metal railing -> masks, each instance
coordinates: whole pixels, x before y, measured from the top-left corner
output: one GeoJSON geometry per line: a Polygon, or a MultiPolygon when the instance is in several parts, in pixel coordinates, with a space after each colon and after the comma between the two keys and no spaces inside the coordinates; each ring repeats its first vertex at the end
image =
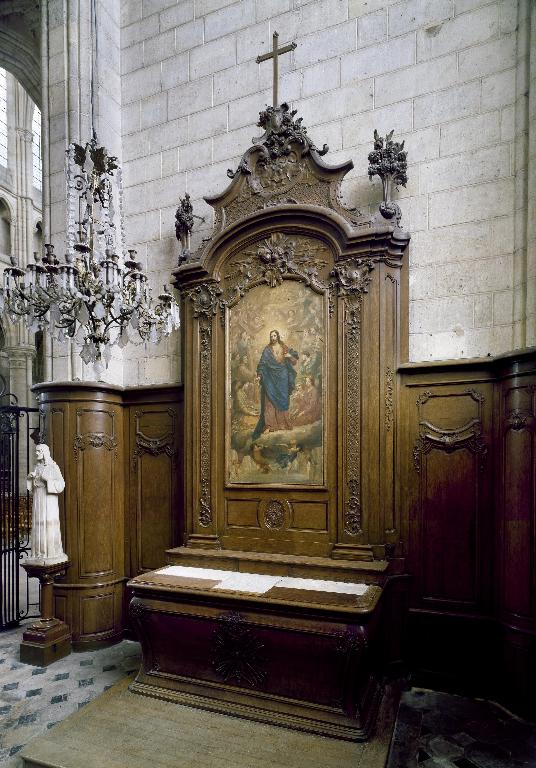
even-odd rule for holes
{"type": "Polygon", "coordinates": [[[22,619],[39,615],[39,593],[36,581],[33,590],[27,575],[21,567],[21,561],[30,551],[32,499],[26,488],[26,477],[30,470],[33,459],[30,455],[32,430],[39,429],[39,409],[18,406],[16,396],[4,392],[0,381],[0,565],[0,631],[17,626],[22,619]]]}

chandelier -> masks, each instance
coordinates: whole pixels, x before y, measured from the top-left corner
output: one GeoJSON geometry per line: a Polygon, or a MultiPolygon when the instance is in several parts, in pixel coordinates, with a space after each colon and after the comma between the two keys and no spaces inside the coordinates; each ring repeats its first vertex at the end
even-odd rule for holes
{"type": "Polygon", "coordinates": [[[115,344],[122,349],[129,342],[140,343],[144,341],[156,343],[180,325],[178,307],[166,286],[156,301],[152,297],[147,278],[133,249],[125,256],[117,254],[117,239],[122,243],[122,223],[118,239],[116,229],[112,181],[115,171],[119,194],[119,221],[122,222],[122,199],[121,174],[115,157],[108,155],[106,148],[98,145],[94,134],[92,139],[83,146],[72,142],[67,151],[67,250],[63,264],[57,259],[52,244],[45,244],[43,256],[34,252],[34,261],[23,270],[11,256],[11,266],[4,270],[3,288],[0,292],[0,312],[5,311],[12,323],[23,317],[31,333],[45,328],[60,341],[71,339],[81,347],[80,355],[85,364],[93,363],[99,375],[111,359],[111,346],[115,344]]]}

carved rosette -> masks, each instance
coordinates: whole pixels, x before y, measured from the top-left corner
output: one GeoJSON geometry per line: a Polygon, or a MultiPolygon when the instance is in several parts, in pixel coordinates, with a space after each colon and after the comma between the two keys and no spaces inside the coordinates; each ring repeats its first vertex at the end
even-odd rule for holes
{"type": "Polygon", "coordinates": [[[280,501],[272,500],[267,505],[264,514],[264,523],[267,528],[275,530],[279,530],[284,527],[285,517],[285,510],[283,505],[280,501]]]}
{"type": "MultiPolygon", "coordinates": [[[[346,466],[347,495],[344,513],[344,530],[348,535],[355,536],[360,534],[362,529],[361,484],[361,335],[362,301],[363,296],[368,290],[372,277],[371,273],[374,267],[373,260],[358,261],[354,259],[337,264],[332,273],[331,291],[343,299],[346,355],[346,466]]],[[[334,302],[333,297],[330,301],[330,311],[334,311],[334,302]]]]}
{"type": "Polygon", "coordinates": [[[200,482],[201,493],[199,501],[198,520],[201,527],[209,527],[213,522],[210,487],[211,475],[211,410],[212,344],[212,323],[220,305],[222,291],[217,283],[204,283],[188,292],[185,297],[193,303],[193,313],[199,324],[200,354],[200,482]]]}
{"type": "Polygon", "coordinates": [[[237,611],[221,615],[214,637],[213,668],[227,682],[231,682],[243,687],[256,687],[262,684],[266,677],[266,672],[263,668],[265,661],[264,646],[259,639],[237,611]]]}

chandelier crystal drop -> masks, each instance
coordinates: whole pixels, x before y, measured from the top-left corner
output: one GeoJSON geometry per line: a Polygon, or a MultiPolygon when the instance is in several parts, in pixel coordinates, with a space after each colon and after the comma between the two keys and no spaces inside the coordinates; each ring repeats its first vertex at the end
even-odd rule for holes
{"type": "MultiPolygon", "coordinates": [[[[110,362],[112,344],[122,348],[129,342],[158,342],[179,326],[179,308],[165,285],[156,302],[152,297],[147,278],[134,250],[128,250],[128,256],[118,256],[112,180],[115,172],[119,193],[118,219],[122,222],[122,202],[121,173],[115,157],[109,155],[105,147],[99,146],[94,136],[85,146],[73,143],[67,149],[67,250],[63,264],[56,257],[52,244],[44,244],[44,256],[34,252],[34,261],[23,270],[11,256],[11,266],[4,270],[3,286],[0,290],[0,312],[4,311],[12,322],[24,318],[31,333],[47,328],[52,336],[60,341],[71,339],[81,347],[80,355],[85,364],[94,363],[98,374],[110,362]]],[[[121,224],[119,241],[123,241],[121,224]]]]}

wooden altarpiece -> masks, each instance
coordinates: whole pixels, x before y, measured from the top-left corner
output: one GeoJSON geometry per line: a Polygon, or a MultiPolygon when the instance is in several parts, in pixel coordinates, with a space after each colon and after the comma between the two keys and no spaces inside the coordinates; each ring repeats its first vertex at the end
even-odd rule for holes
{"type": "Polygon", "coordinates": [[[215,230],[193,257],[188,254],[173,276],[181,294],[185,423],[184,442],[185,518],[183,546],[168,552],[170,564],[214,570],[188,574],[166,569],[134,578],[131,614],[142,642],[144,662],[132,689],[151,695],[347,739],[366,738],[379,701],[380,681],[386,662],[398,660],[405,604],[404,569],[399,544],[396,466],[397,369],[407,338],[407,266],[403,261],[410,237],[392,220],[343,207],[339,186],[354,164],[326,165],[301,121],[285,104],[262,111],[259,124],[266,131],[244,155],[225,193],[207,200],[215,211],[215,230]],[[263,591],[217,588],[218,570],[283,577],[283,583],[263,591]],[[288,384],[288,411],[271,405],[274,397],[264,365],[277,347],[288,384]],[[331,582],[367,584],[362,595],[338,592],[331,582]]]}

